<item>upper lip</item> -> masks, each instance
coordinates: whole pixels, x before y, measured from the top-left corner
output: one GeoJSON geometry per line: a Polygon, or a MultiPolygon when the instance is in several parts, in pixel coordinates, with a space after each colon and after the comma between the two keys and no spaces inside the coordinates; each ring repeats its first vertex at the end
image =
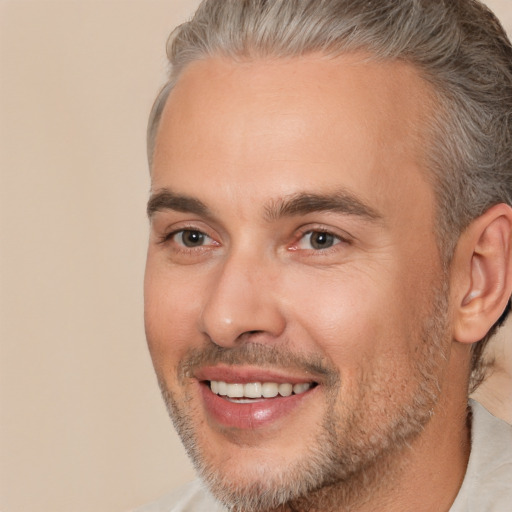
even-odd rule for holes
{"type": "Polygon", "coordinates": [[[288,383],[295,384],[309,382],[319,382],[315,376],[307,373],[300,375],[296,372],[290,372],[246,366],[238,366],[216,365],[214,366],[205,366],[193,372],[193,376],[200,381],[221,381],[231,383],[248,383],[259,382],[288,383]]]}

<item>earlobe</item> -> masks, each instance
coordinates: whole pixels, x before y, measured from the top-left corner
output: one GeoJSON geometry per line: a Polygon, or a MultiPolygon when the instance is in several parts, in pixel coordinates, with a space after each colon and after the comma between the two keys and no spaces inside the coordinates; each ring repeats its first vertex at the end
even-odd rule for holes
{"type": "Polygon", "coordinates": [[[462,343],[474,343],[483,338],[501,315],[506,306],[512,292],[512,264],[511,245],[512,223],[512,208],[503,203],[492,207],[481,216],[474,220],[461,236],[456,248],[452,264],[452,276],[456,283],[452,282],[452,291],[454,291],[454,339],[462,343]]]}

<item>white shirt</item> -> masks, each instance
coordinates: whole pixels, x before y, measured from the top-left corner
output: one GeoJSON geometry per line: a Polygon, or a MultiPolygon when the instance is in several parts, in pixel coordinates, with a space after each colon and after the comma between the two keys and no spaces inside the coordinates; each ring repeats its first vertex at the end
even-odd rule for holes
{"type": "Polygon", "coordinates": [[[512,426],[490,414],[483,406],[474,401],[470,400],[473,415],[471,437],[471,452],[465,477],[456,499],[449,512],[512,512],[512,426]]]}

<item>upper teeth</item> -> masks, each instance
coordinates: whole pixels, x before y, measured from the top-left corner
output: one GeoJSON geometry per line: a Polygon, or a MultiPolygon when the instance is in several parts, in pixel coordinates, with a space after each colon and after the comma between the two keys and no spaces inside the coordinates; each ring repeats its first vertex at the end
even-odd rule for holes
{"type": "Polygon", "coordinates": [[[292,393],[299,394],[308,390],[313,385],[310,383],[301,383],[293,385],[289,383],[281,383],[281,384],[269,382],[262,383],[256,382],[243,384],[239,383],[229,383],[222,381],[210,381],[210,387],[213,393],[232,398],[269,398],[276,397],[278,394],[284,397],[292,395],[292,393]]]}

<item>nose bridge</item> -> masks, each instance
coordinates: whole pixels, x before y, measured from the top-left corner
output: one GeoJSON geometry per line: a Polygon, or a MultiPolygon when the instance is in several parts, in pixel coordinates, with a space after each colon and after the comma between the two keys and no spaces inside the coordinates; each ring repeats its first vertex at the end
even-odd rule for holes
{"type": "Polygon", "coordinates": [[[210,285],[202,311],[201,328],[214,343],[227,347],[239,343],[243,334],[252,333],[266,334],[270,338],[278,336],[284,328],[284,320],[279,307],[279,302],[275,293],[275,279],[276,273],[272,261],[262,255],[256,255],[247,250],[239,249],[231,252],[217,269],[216,275],[210,285]]]}

